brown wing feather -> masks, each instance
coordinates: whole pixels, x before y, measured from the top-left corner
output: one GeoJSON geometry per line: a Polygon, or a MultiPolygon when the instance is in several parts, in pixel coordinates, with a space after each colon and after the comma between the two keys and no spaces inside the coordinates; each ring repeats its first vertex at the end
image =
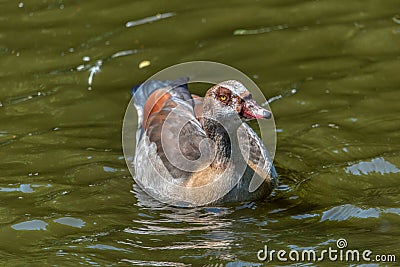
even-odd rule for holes
{"type": "Polygon", "coordinates": [[[205,138],[205,134],[197,118],[195,117],[191,106],[185,107],[175,101],[167,91],[162,89],[154,92],[149,98],[148,102],[146,102],[144,114],[144,122],[146,133],[150,141],[156,144],[157,148],[157,153],[172,176],[176,178],[187,178],[194,173],[180,169],[173,164],[168,160],[166,151],[170,155],[174,153],[179,153],[189,160],[197,160],[201,155],[199,148],[199,143],[205,138]],[[162,133],[167,140],[171,140],[171,142],[162,142],[162,133]],[[172,111],[179,106],[181,112],[174,112],[172,111]],[[182,126],[182,121],[191,123],[187,123],[182,126]],[[180,143],[178,147],[176,140],[180,143]]]}
{"type": "Polygon", "coordinates": [[[160,89],[155,91],[148,97],[148,98],[144,107],[143,122],[143,127],[146,131],[147,130],[149,123],[149,118],[153,113],[157,113],[158,112],[162,109],[165,104],[171,97],[170,93],[168,93],[166,89],[160,89]]]}
{"type": "Polygon", "coordinates": [[[204,98],[196,95],[192,94],[192,98],[194,99],[194,111],[197,118],[201,123],[201,116],[203,109],[203,102],[204,98]]]}
{"type": "Polygon", "coordinates": [[[251,181],[249,187],[249,191],[252,192],[258,188],[265,180],[274,182],[277,177],[273,164],[268,152],[265,147],[261,140],[253,130],[248,125],[244,123],[239,129],[239,143],[242,153],[245,157],[247,164],[259,177],[255,176],[251,181]]]}

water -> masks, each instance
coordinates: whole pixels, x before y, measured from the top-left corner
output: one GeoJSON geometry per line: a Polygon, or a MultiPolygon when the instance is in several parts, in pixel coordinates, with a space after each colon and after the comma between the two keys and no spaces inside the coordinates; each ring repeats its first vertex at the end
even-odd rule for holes
{"type": "MultiPolygon", "coordinates": [[[[0,204],[0,262],[5,266],[75,266],[79,264],[91,266],[234,266],[291,265],[275,260],[271,263],[259,261],[256,253],[266,245],[275,250],[336,248],[336,239],[345,238],[350,249],[372,250],[374,254],[393,254],[400,258],[400,151],[399,133],[400,41],[400,6],[398,1],[232,1],[227,4],[211,1],[192,2],[124,1],[35,1],[25,2],[2,1],[0,16],[0,204]],[[275,162],[281,179],[280,187],[266,201],[193,209],[176,209],[144,199],[135,185],[124,162],[121,145],[122,118],[130,98],[129,89],[165,67],[190,60],[217,61],[238,68],[254,80],[271,102],[278,130],[275,162]]],[[[323,266],[336,264],[326,260],[311,265],[323,266]]],[[[390,263],[370,262],[370,266],[385,266],[390,263]]]]}

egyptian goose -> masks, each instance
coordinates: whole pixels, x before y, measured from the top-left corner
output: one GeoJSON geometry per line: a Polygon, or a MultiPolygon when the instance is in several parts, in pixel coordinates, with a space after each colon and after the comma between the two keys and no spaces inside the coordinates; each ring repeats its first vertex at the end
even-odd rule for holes
{"type": "Polygon", "coordinates": [[[134,179],[148,194],[161,201],[177,206],[198,206],[231,202],[249,201],[263,198],[269,195],[278,182],[277,174],[268,152],[261,140],[245,121],[253,119],[271,118],[271,113],[257,104],[250,93],[242,83],[234,80],[225,81],[211,87],[207,92],[204,98],[190,94],[187,84],[187,77],[172,81],[161,81],[151,80],[132,89],[133,101],[138,113],[138,128],[136,134],[136,149],[133,164],[135,171],[134,179]]]}

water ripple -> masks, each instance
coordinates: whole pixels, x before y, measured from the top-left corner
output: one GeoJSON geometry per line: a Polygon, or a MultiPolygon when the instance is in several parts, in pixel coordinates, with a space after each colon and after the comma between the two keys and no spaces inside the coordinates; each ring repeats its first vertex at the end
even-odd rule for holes
{"type": "Polygon", "coordinates": [[[53,220],[53,221],[58,223],[61,224],[77,228],[82,228],[87,223],[81,219],[79,219],[71,217],[64,217],[53,220]]]}
{"type": "Polygon", "coordinates": [[[327,211],[323,212],[321,219],[321,221],[344,221],[349,219],[350,218],[378,218],[381,212],[377,209],[373,208],[364,209],[354,206],[350,204],[346,204],[344,205],[335,207],[327,211]]]}
{"type": "Polygon", "coordinates": [[[157,21],[163,19],[172,17],[176,15],[176,13],[170,12],[168,13],[158,14],[154,16],[147,17],[142,19],[127,22],[125,25],[127,28],[136,26],[140,25],[157,21]]]}
{"type": "Polygon", "coordinates": [[[353,165],[348,167],[345,169],[346,173],[350,173],[354,175],[360,175],[362,174],[367,175],[371,173],[378,173],[382,175],[392,173],[396,173],[400,172],[400,169],[391,163],[387,161],[382,157],[372,159],[370,162],[366,162],[362,161],[353,165]]]}
{"type": "Polygon", "coordinates": [[[16,230],[30,230],[28,231],[37,230],[46,230],[47,225],[48,225],[47,223],[41,220],[30,220],[32,221],[27,221],[12,225],[11,227],[16,230]]]}
{"type": "Polygon", "coordinates": [[[279,25],[267,27],[263,27],[263,28],[249,30],[245,29],[238,29],[234,31],[233,35],[250,35],[268,33],[273,31],[277,31],[287,29],[289,28],[289,26],[285,24],[281,25],[279,25]]]}
{"type": "Polygon", "coordinates": [[[138,260],[122,259],[121,262],[126,262],[132,264],[136,266],[153,266],[172,267],[176,267],[193,266],[191,265],[175,262],[156,261],[148,261],[138,260]]]}

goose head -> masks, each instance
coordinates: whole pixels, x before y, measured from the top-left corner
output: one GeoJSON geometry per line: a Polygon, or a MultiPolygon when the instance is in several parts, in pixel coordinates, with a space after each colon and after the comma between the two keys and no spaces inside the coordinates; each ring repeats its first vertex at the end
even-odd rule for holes
{"type": "Polygon", "coordinates": [[[210,117],[217,120],[224,119],[230,119],[239,117],[242,121],[246,121],[254,119],[267,119],[271,118],[271,112],[263,108],[253,99],[251,94],[243,84],[235,80],[229,80],[220,83],[210,88],[207,92],[204,99],[203,115],[210,117]]]}

